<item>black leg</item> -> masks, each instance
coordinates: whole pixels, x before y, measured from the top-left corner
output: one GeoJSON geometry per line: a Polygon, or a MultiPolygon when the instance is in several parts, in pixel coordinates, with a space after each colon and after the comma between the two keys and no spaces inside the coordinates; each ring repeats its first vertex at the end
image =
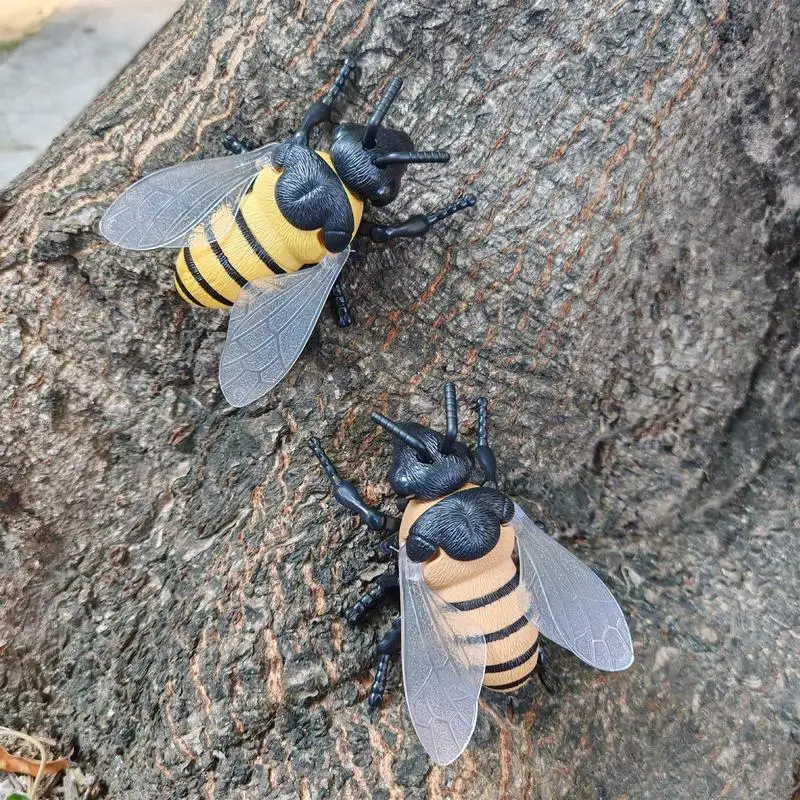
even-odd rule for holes
{"type": "Polygon", "coordinates": [[[437,211],[427,215],[413,215],[403,222],[395,225],[377,225],[363,220],[359,227],[357,235],[369,237],[373,242],[385,242],[391,239],[400,238],[417,238],[425,235],[434,224],[462,210],[474,205],[476,201],[475,196],[470,194],[437,211]]]}
{"type": "Polygon", "coordinates": [[[348,306],[347,298],[342,285],[340,276],[336,281],[330,294],[331,299],[336,317],[338,326],[343,328],[351,325],[352,321],[348,306]]]}
{"type": "Polygon", "coordinates": [[[243,154],[253,149],[231,134],[225,134],[223,137],[223,146],[233,154],[243,154]]]}
{"type": "Polygon", "coordinates": [[[515,718],[520,714],[522,704],[514,694],[508,694],[506,697],[506,708],[508,716],[515,718]]]}
{"type": "Polygon", "coordinates": [[[336,79],[322,100],[316,102],[311,105],[293,139],[294,143],[308,146],[308,136],[313,128],[330,120],[332,104],[344,86],[349,75],[356,67],[356,63],[351,57],[346,57],[343,65],[336,79]]]}
{"type": "Polygon", "coordinates": [[[393,572],[387,572],[380,576],[369,590],[361,596],[351,608],[345,612],[344,617],[352,624],[356,624],[362,621],[370,610],[389,598],[391,590],[399,588],[399,576],[393,572]]]}
{"type": "Polygon", "coordinates": [[[347,509],[360,517],[371,530],[393,532],[399,528],[399,520],[388,516],[368,505],[353,484],[342,479],[322,447],[319,439],[311,436],[308,441],[309,447],[316,456],[332,485],[334,498],[347,509]]]}
{"type": "Polygon", "coordinates": [[[378,660],[375,674],[368,697],[368,704],[370,708],[370,716],[373,721],[382,702],[385,691],[389,668],[392,655],[400,651],[401,645],[401,617],[397,617],[393,622],[391,627],[383,636],[377,646],[378,660]]]}
{"type": "Polygon", "coordinates": [[[549,668],[549,657],[540,640],[537,663],[535,668],[535,672],[545,690],[551,695],[555,695],[559,684],[555,681],[549,668]]]}
{"type": "Polygon", "coordinates": [[[396,532],[382,541],[378,545],[378,556],[383,560],[390,558],[396,558],[399,550],[399,534],[396,532]]]}
{"type": "Polygon", "coordinates": [[[350,244],[350,251],[349,262],[351,263],[355,262],[360,263],[364,261],[366,257],[366,248],[364,242],[355,236],[350,244]]]}
{"type": "Polygon", "coordinates": [[[496,488],[497,484],[496,469],[496,458],[492,449],[488,444],[487,424],[488,420],[488,401],[486,397],[481,397],[476,400],[477,417],[477,439],[475,453],[476,457],[485,477],[484,483],[490,483],[496,488]]]}

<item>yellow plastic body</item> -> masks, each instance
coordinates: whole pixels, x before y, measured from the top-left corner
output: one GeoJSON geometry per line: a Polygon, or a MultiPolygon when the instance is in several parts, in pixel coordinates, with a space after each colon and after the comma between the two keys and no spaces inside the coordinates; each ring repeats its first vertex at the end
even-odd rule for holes
{"type": "MultiPolygon", "coordinates": [[[[519,586],[511,592],[476,609],[462,611],[483,634],[492,635],[518,622],[517,630],[487,643],[487,671],[484,678],[484,686],[499,691],[512,691],[521,686],[532,673],[538,660],[538,651],[534,650],[529,657],[517,666],[498,672],[491,671],[489,667],[517,659],[532,650],[538,639],[539,630],[523,617],[529,603],[524,592],[519,586]],[[516,685],[507,689],[499,688],[512,683],[516,685]]],[[[440,550],[422,566],[423,577],[430,588],[443,600],[450,603],[476,600],[487,596],[504,586],[512,579],[516,571],[516,565],[512,558],[515,542],[514,528],[508,525],[502,527],[498,544],[486,556],[470,561],[456,561],[440,550]]],[[[401,545],[405,542],[412,525],[424,512],[444,498],[429,501],[410,500],[402,518],[399,534],[401,545]]],[[[467,484],[458,491],[475,487],[467,484]]]]}
{"type": "MultiPolygon", "coordinates": [[[[193,273],[197,271],[212,289],[231,303],[235,301],[241,287],[229,274],[223,264],[222,257],[247,281],[275,274],[257,254],[242,228],[246,226],[251,236],[270,259],[285,272],[294,272],[304,265],[319,263],[326,253],[321,237],[321,230],[303,231],[291,225],[280,212],[275,197],[275,187],[281,171],[273,167],[265,167],[258,175],[251,190],[243,198],[240,208],[243,224],[232,219],[232,210],[224,205],[213,214],[211,225],[213,230],[223,232],[212,246],[200,230],[190,246],[181,250],[176,260],[175,273],[175,286],[180,296],[189,303],[209,308],[229,308],[226,304],[215,298],[202,286],[193,273]]],[[[357,231],[363,212],[363,202],[342,184],[350,203],[354,220],[353,237],[357,231]]],[[[324,161],[333,169],[329,153],[317,151],[324,161]]]]}

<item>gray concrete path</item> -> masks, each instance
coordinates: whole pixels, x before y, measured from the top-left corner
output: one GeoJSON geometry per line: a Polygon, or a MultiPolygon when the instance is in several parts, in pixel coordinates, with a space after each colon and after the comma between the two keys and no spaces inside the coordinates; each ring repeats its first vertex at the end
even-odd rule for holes
{"type": "Polygon", "coordinates": [[[49,18],[38,31],[0,56],[0,188],[28,166],[69,123],[130,60],[135,54],[180,7],[182,0],[74,0],[49,18]]]}

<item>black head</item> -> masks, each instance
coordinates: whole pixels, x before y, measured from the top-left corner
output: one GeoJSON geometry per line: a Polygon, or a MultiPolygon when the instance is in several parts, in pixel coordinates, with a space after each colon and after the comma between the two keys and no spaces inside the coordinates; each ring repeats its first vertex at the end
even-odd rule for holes
{"type": "Polygon", "coordinates": [[[396,198],[408,164],[419,163],[443,163],[449,160],[449,154],[443,151],[415,151],[413,142],[409,135],[402,131],[382,126],[383,119],[402,86],[401,78],[393,78],[382,96],[366,125],[344,123],[337,126],[333,132],[331,154],[335,170],[345,185],[356,194],[369,201],[375,206],[385,206],[396,198]]]}
{"type": "Polygon", "coordinates": [[[454,386],[448,383],[445,389],[447,420],[447,433],[443,434],[414,422],[395,423],[377,412],[373,412],[372,419],[392,434],[394,439],[393,460],[389,473],[390,484],[397,494],[422,500],[436,499],[459,489],[467,482],[474,466],[473,456],[466,446],[456,441],[457,431],[457,411],[454,386]]]}

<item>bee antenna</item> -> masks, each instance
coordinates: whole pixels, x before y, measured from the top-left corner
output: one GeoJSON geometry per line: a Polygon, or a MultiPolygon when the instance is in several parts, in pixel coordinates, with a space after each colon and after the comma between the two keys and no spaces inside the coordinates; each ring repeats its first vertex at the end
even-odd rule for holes
{"type": "Polygon", "coordinates": [[[446,420],[446,435],[440,447],[440,452],[445,455],[450,453],[452,450],[458,435],[458,414],[455,385],[452,383],[447,383],[444,388],[446,420]]]}
{"type": "Polygon", "coordinates": [[[377,424],[386,430],[394,437],[399,439],[405,444],[415,450],[420,461],[427,463],[431,463],[432,459],[424,443],[417,437],[393,421],[376,411],[371,413],[371,419],[377,424]]]}
{"type": "Polygon", "coordinates": [[[372,160],[373,165],[382,168],[394,164],[440,163],[447,163],[451,157],[447,151],[435,150],[433,151],[412,151],[394,152],[381,156],[375,156],[372,160]]]}
{"type": "Polygon", "coordinates": [[[365,129],[362,140],[362,148],[368,150],[374,148],[376,143],[377,132],[391,105],[402,87],[403,83],[402,78],[396,77],[391,80],[370,117],[365,129]]]}

